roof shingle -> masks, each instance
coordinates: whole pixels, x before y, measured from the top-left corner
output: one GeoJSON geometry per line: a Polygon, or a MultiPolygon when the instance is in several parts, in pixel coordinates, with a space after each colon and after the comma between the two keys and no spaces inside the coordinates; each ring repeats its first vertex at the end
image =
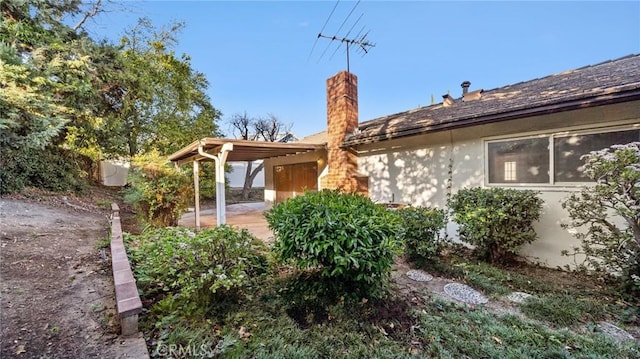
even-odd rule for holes
{"type": "Polygon", "coordinates": [[[481,124],[600,105],[640,99],[640,55],[636,54],[621,58],[552,75],[483,92],[479,99],[468,101],[456,100],[454,104],[447,106],[440,104],[418,108],[361,123],[357,131],[346,139],[343,146],[351,146],[435,131],[481,124]]]}

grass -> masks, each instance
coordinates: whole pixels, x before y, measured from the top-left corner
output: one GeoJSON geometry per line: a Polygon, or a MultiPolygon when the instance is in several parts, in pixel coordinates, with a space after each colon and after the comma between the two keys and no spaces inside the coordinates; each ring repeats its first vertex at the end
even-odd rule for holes
{"type": "Polygon", "coordinates": [[[429,262],[417,262],[415,264],[433,273],[450,278],[463,281],[467,284],[489,295],[496,297],[506,295],[514,291],[520,291],[527,292],[531,294],[551,293],[566,291],[566,288],[554,284],[529,275],[524,275],[512,270],[507,267],[500,267],[476,260],[472,259],[468,253],[453,253],[446,257],[442,257],[435,261],[429,262]]]}
{"type": "MultiPolygon", "coordinates": [[[[239,304],[233,306],[210,308],[200,313],[185,313],[182,308],[164,304],[156,307],[142,316],[144,332],[152,336],[149,347],[152,357],[164,357],[172,347],[174,357],[220,356],[228,358],[397,358],[433,357],[448,358],[640,358],[640,346],[634,342],[617,343],[600,333],[590,332],[577,333],[567,329],[558,329],[580,322],[585,313],[601,316],[591,302],[578,305],[568,296],[555,295],[543,296],[540,302],[531,302],[529,315],[542,319],[547,317],[565,318],[550,326],[511,315],[498,315],[480,307],[472,309],[426,295],[418,301],[413,302],[399,295],[392,295],[384,300],[351,303],[315,301],[290,288],[292,280],[287,274],[277,272],[257,280],[251,295],[239,304]],[[558,316],[569,308],[574,310],[558,316]]],[[[504,273],[479,266],[484,270],[477,272],[470,267],[465,268],[497,288],[514,281],[504,273]]]]}
{"type": "Polygon", "coordinates": [[[426,292],[417,301],[395,291],[385,299],[362,302],[325,301],[306,297],[304,292],[294,285],[297,278],[288,270],[271,263],[266,274],[256,278],[251,286],[238,301],[212,304],[195,312],[189,311],[170,295],[160,298],[142,298],[146,302],[155,299],[155,304],[146,307],[141,317],[141,328],[145,334],[152,358],[170,357],[179,358],[203,357],[246,358],[530,358],[640,358],[640,345],[637,341],[618,343],[598,331],[593,322],[605,319],[624,327],[624,323],[638,325],[638,308],[619,299],[606,283],[595,283],[585,278],[547,269],[519,265],[496,266],[477,261],[456,251],[438,261],[419,265],[431,273],[464,282],[496,299],[514,291],[529,292],[537,298],[520,305],[524,317],[496,314],[483,307],[469,308],[429,296],[426,292]]]}
{"type": "Polygon", "coordinates": [[[604,320],[612,321],[622,325],[629,324],[639,324],[640,308],[624,301],[615,289],[616,283],[600,283],[584,274],[567,272],[520,263],[507,266],[493,265],[475,260],[469,253],[459,250],[432,262],[416,264],[433,273],[463,282],[496,299],[515,291],[526,292],[535,296],[519,306],[521,311],[531,319],[543,322],[555,328],[569,327],[574,328],[587,324],[604,320]]]}
{"type": "Polygon", "coordinates": [[[428,339],[428,345],[423,353],[429,357],[512,358],[531,358],[600,357],[622,358],[627,357],[637,357],[640,353],[638,346],[631,343],[620,345],[601,335],[591,334],[579,335],[567,330],[553,330],[539,324],[526,321],[512,315],[497,316],[485,310],[470,310],[448,302],[436,301],[426,308],[426,313],[422,317],[423,331],[428,339]]]}
{"type": "Polygon", "coordinates": [[[95,245],[95,248],[99,250],[104,248],[108,248],[110,246],[111,240],[111,236],[110,234],[106,236],[105,236],[97,241],[95,245]]]}
{"type": "Polygon", "coordinates": [[[521,309],[528,317],[549,323],[556,327],[574,327],[581,324],[603,320],[606,316],[606,312],[603,306],[593,300],[586,298],[577,298],[571,295],[547,295],[545,296],[531,298],[521,305],[521,309]]]}
{"type": "Polygon", "coordinates": [[[101,207],[99,208],[110,209],[111,207],[112,201],[108,199],[97,199],[96,202],[96,206],[101,207]]]}

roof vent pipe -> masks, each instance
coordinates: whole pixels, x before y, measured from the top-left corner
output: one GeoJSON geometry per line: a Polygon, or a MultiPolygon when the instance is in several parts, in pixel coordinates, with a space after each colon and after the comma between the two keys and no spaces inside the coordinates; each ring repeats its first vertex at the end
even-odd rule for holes
{"type": "Polygon", "coordinates": [[[463,96],[467,94],[468,92],[468,90],[471,84],[470,81],[465,81],[461,83],[462,90],[462,94],[463,96]]]}

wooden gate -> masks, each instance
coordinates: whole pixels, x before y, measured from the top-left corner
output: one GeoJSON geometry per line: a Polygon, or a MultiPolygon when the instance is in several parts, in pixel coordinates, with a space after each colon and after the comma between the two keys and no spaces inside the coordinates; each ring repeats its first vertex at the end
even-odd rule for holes
{"type": "Polygon", "coordinates": [[[279,203],[284,201],[289,198],[302,194],[306,191],[317,191],[318,187],[317,183],[318,179],[318,167],[316,162],[307,162],[288,165],[282,165],[274,166],[274,185],[276,193],[275,203],[279,203]]]}

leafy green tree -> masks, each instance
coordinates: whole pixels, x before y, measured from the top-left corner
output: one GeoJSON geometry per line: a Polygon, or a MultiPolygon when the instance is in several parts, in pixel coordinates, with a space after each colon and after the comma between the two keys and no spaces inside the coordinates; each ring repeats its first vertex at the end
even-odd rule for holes
{"type": "MultiPolygon", "coordinates": [[[[111,157],[130,157],[157,149],[164,153],[170,153],[198,138],[217,135],[216,121],[221,115],[211,104],[206,92],[208,84],[203,74],[192,69],[187,55],[178,57],[172,49],[176,42],[175,36],[183,25],[176,24],[157,32],[148,20],[143,20],[125,36],[119,45],[94,41],[83,28],[89,19],[100,12],[101,0],[86,2],[78,0],[45,1],[2,0],[0,4],[2,19],[0,26],[0,144],[2,151],[1,165],[3,169],[1,189],[3,193],[15,191],[26,185],[40,185],[41,181],[26,173],[38,174],[39,170],[31,163],[18,163],[31,158],[22,154],[35,151],[46,151],[62,157],[52,163],[64,163],[64,158],[76,158],[76,154],[87,156],[95,160],[111,157]]],[[[78,157],[77,166],[62,166],[58,172],[73,172],[63,178],[81,178],[91,171],[80,166],[86,162],[78,157]]],[[[70,188],[59,182],[55,187],[61,189],[70,188]]]]}
{"type": "Polygon", "coordinates": [[[120,89],[115,89],[117,96],[111,97],[117,115],[114,119],[120,126],[120,143],[125,145],[124,152],[131,157],[155,148],[163,153],[168,154],[199,138],[219,135],[215,121],[222,115],[211,104],[206,92],[208,83],[204,75],[191,68],[190,59],[187,55],[177,57],[172,47],[176,45],[176,34],[185,26],[181,23],[171,24],[169,28],[158,30],[146,19],[141,19],[137,25],[126,33],[122,40],[121,61],[124,71],[120,80],[120,89]]]}
{"type": "Polygon", "coordinates": [[[0,9],[3,19],[0,28],[0,87],[2,91],[0,97],[0,126],[3,146],[9,145],[17,147],[42,149],[49,144],[62,141],[58,137],[66,124],[86,114],[77,100],[84,97],[91,92],[91,83],[85,74],[91,61],[84,50],[88,40],[65,26],[58,20],[62,11],[73,11],[76,7],[72,4],[62,4],[55,6],[46,2],[35,2],[31,4],[21,1],[9,0],[0,3],[0,9]]]}
{"type": "Polygon", "coordinates": [[[628,294],[640,295],[640,141],[623,145],[615,145],[603,150],[592,152],[585,156],[585,173],[597,184],[585,187],[579,192],[571,194],[562,204],[569,213],[571,222],[562,227],[576,229],[574,236],[581,241],[581,246],[573,249],[572,253],[564,250],[563,255],[576,255],[581,254],[585,256],[583,267],[593,269],[602,274],[616,273],[622,276],[623,288],[628,294]]]}
{"type": "Polygon", "coordinates": [[[64,149],[67,129],[82,123],[90,123],[95,119],[91,103],[93,96],[94,82],[91,73],[92,65],[91,54],[93,42],[82,32],[76,32],[61,22],[65,15],[80,12],[80,4],[76,1],[62,1],[58,2],[6,0],[0,3],[1,22],[0,27],[0,147],[2,151],[0,162],[2,169],[0,177],[0,193],[18,191],[27,184],[49,189],[62,190],[80,188],[78,179],[85,178],[89,169],[81,169],[85,162],[81,157],[64,149]]]}

